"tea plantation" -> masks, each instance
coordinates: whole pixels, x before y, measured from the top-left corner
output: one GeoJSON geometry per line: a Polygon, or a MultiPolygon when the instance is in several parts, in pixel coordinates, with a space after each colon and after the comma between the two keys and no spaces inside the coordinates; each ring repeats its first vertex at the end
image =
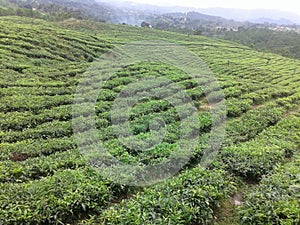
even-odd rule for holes
{"type": "MultiPolygon", "coordinates": [[[[70,19],[57,23],[23,17],[0,17],[0,194],[0,225],[15,224],[175,224],[300,224],[300,164],[299,160],[300,138],[300,61],[269,53],[260,52],[233,42],[198,36],[190,36],[144,28],[70,19]],[[148,128],[154,118],[162,118],[165,124],[166,134],[162,141],[148,151],[139,151],[125,147],[115,134],[111,118],[113,103],[124,87],[142,78],[156,78],[163,77],[177,84],[189,95],[198,111],[200,136],[199,141],[188,162],[179,173],[164,181],[151,186],[139,187],[119,184],[101,175],[85,158],[79,150],[73,126],[82,117],[74,115],[72,107],[77,87],[84,74],[98,58],[120,45],[142,40],[156,40],[165,41],[183,46],[201,58],[213,73],[224,95],[227,109],[220,113],[227,116],[225,137],[219,152],[206,169],[201,166],[201,160],[209,143],[210,131],[216,119],[210,113],[215,106],[208,104],[206,95],[219,97],[216,89],[205,90],[192,78],[182,70],[159,61],[134,63],[120,70],[106,82],[100,92],[94,107],[99,138],[110,154],[123,163],[144,167],[162,162],[174,152],[179,144],[181,119],[176,110],[168,101],[157,98],[146,98],[134,105],[129,116],[130,128],[136,139],[145,140],[156,135],[148,128]],[[241,204],[234,204],[234,198],[237,194],[242,196],[241,204]]],[[[87,93],[93,92],[93,87],[86,87],[87,93]]]]}

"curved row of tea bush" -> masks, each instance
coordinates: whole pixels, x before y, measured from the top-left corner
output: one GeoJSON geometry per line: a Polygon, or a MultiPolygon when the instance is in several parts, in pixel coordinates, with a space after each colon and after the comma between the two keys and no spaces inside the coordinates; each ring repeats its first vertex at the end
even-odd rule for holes
{"type": "Polygon", "coordinates": [[[0,182],[26,182],[31,180],[40,179],[43,177],[51,176],[58,171],[66,169],[77,169],[86,166],[85,159],[81,155],[79,151],[73,150],[67,150],[69,151],[60,152],[53,154],[49,156],[44,156],[33,158],[18,162],[18,158],[22,158],[23,155],[15,154],[11,155],[11,160],[3,161],[0,162],[1,175],[0,176],[0,182]]]}
{"type": "Polygon", "coordinates": [[[7,160],[12,159],[12,155],[21,155],[24,156],[20,159],[14,161],[20,161],[25,160],[28,158],[50,155],[57,152],[61,152],[69,150],[73,150],[77,148],[74,138],[72,137],[57,138],[40,140],[28,139],[11,143],[3,142],[5,143],[0,143],[0,160],[7,160]]]}
{"type": "Polygon", "coordinates": [[[197,167],[181,173],[177,176],[153,187],[147,188],[129,199],[125,199],[120,203],[112,206],[102,212],[96,219],[88,221],[84,224],[105,224],[109,225],[120,224],[131,224],[135,225],[146,224],[210,224],[214,219],[214,211],[220,207],[220,202],[226,198],[235,190],[235,185],[231,180],[229,174],[221,170],[210,171],[197,167]]]}
{"type": "Polygon", "coordinates": [[[273,174],[267,175],[263,177],[259,185],[246,194],[244,203],[239,213],[242,224],[291,224],[295,225],[300,223],[300,203],[299,199],[300,187],[300,157],[299,151],[292,161],[277,167],[273,174]]]}
{"type": "MultiPolygon", "coordinates": [[[[271,164],[281,162],[286,157],[293,157],[297,144],[299,133],[291,134],[287,130],[298,131],[298,120],[291,116],[293,110],[299,103],[299,77],[298,62],[276,55],[259,52],[232,43],[201,37],[179,35],[172,33],[126,26],[116,26],[109,24],[70,20],[55,24],[40,20],[16,17],[1,17],[0,52],[1,56],[0,73],[0,173],[0,224],[59,224],[66,223],[75,224],[79,218],[102,213],[92,224],[124,224],[128,223],[145,224],[211,224],[220,204],[235,188],[231,178],[231,173],[246,177],[253,172],[258,178],[274,169],[271,164]],[[110,78],[99,93],[99,79],[96,72],[94,80],[83,85],[85,89],[79,99],[83,114],[88,117],[91,111],[89,107],[90,95],[98,92],[98,100],[95,105],[97,117],[96,124],[99,129],[99,137],[112,155],[125,163],[142,165],[160,162],[170,155],[178,145],[177,141],[180,136],[180,124],[178,113],[174,108],[157,98],[138,102],[133,108],[130,114],[131,129],[138,140],[144,140],[156,135],[150,132],[149,125],[154,118],[161,117],[166,123],[167,133],[163,141],[148,151],[140,152],[122,145],[114,133],[110,117],[113,102],[123,88],[130,83],[145,78],[154,78],[163,77],[175,82],[190,95],[195,105],[199,110],[200,130],[201,136],[188,164],[178,175],[163,183],[142,190],[135,195],[131,192],[127,192],[128,187],[105,181],[94,171],[90,170],[78,151],[71,124],[73,95],[81,78],[93,71],[88,70],[92,61],[106,51],[117,45],[143,39],[150,39],[161,39],[181,44],[201,57],[211,69],[220,85],[227,100],[228,127],[224,147],[223,161],[218,161],[209,167],[215,169],[205,171],[198,166],[207,144],[211,127],[215,119],[208,111],[217,110],[217,106],[208,104],[204,92],[214,99],[222,97],[216,85],[210,85],[206,76],[202,77],[199,85],[177,68],[157,62],[144,62],[124,67],[110,78]],[[247,158],[254,159],[253,166],[247,158]],[[284,135],[289,137],[282,142],[284,135]],[[232,154],[240,158],[231,158],[232,154]]],[[[145,85],[144,89],[168,94],[175,90],[157,83],[156,87],[145,85]]],[[[74,124],[81,122],[84,118],[76,114],[74,124]]],[[[224,117],[227,112],[220,112],[220,117],[224,117]]],[[[88,140],[81,140],[84,144],[88,144],[88,140]]]]}
{"type": "Polygon", "coordinates": [[[300,148],[300,118],[295,116],[291,116],[284,119],[274,126],[272,126],[265,130],[252,140],[248,142],[238,144],[223,148],[221,151],[221,156],[226,168],[233,173],[248,179],[259,179],[264,175],[272,171],[277,164],[283,162],[285,158],[291,158],[296,151],[300,148]]]}
{"type": "Polygon", "coordinates": [[[43,179],[20,184],[14,183],[0,183],[0,223],[9,225],[12,224],[64,224],[80,217],[90,211],[99,211],[108,205],[111,201],[115,200],[122,190],[122,187],[113,184],[101,178],[97,173],[90,169],[67,170],[58,172],[53,175],[43,179]]]}

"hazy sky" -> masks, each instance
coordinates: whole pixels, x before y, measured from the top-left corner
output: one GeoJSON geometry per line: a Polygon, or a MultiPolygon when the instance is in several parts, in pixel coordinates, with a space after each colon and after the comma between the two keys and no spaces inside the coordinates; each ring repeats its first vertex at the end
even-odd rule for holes
{"type": "Polygon", "coordinates": [[[127,0],[127,1],[159,5],[169,6],[174,5],[192,7],[204,8],[213,7],[233,8],[250,9],[255,9],[259,8],[268,9],[278,9],[292,12],[296,13],[300,15],[300,0],[127,0]]]}

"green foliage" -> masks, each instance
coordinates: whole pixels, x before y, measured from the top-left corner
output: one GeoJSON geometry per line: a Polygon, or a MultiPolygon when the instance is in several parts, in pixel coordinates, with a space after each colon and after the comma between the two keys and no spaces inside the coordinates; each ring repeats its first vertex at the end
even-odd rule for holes
{"type": "Polygon", "coordinates": [[[222,149],[221,155],[225,164],[227,169],[238,175],[251,180],[259,180],[264,175],[270,173],[277,164],[282,162],[286,157],[290,158],[300,147],[300,120],[296,117],[292,117],[287,119],[284,119],[274,126],[270,127],[264,131],[254,139],[248,142],[230,146],[222,149]]]}
{"type": "Polygon", "coordinates": [[[77,146],[72,137],[68,138],[69,137],[63,137],[65,138],[44,139],[46,140],[38,139],[39,140],[27,139],[22,141],[18,141],[13,143],[9,143],[5,142],[0,144],[0,159],[3,160],[7,160],[12,159],[13,155],[18,155],[22,156],[23,160],[32,157],[37,157],[45,155],[50,155],[57,152],[61,152],[69,150],[74,150],[77,146]]]}
{"type": "Polygon", "coordinates": [[[264,28],[266,29],[258,28],[247,28],[249,29],[244,29],[237,32],[233,31],[227,33],[224,37],[225,39],[235,41],[248,46],[253,47],[259,51],[264,50],[275,53],[280,54],[284,56],[300,59],[300,48],[299,50],[300,42],[300,35],[293,31],[274,31],[270,29],[264,28]]]}
{"type": "Polygon", "coordinates": [[[231,98],[226,100],[227,110],[228,111],[227,115],[230,117],[236,117],[240,116],[251,108],[252,101],[249,99],[239,99],[231,98]]]}
{"type": "MultiPolygon", "coordinates": [[[[258,179],[272,172],[275,166],[288,158],[292,161],[296,151],[299,147],[299,77],[298,62],[278,55],[260,53],[243,46],[221,40],[192,36],[126,26],[119,26],[89,21],[70,20],[54,23],[32,18],[7,16],[0,18],[1,33],[0,38],[0,173],[0,224],[75,224],[79,219],[95,215],[95,220],[91,219],[91,223],[124,224],[128,223],[145,224],[211,224],[220,205],[235,188],[231,176],[251,177],[258,179]],[[143,99],[133,106],[129,115],[130,128],[139,147],[143,147],[143,140],[159,141],[158,145],[152,146],[146,151],[131,149],[121,143],[115,135],[111,117],[114,100],[126,85],[144,78],[164,77],[178,84],[192,99],[194,104],[199,110],[199,131],[201,136],[188,164],[174,177],[160,184],[143,189],[133,190],[126,186],[121,186],[105,180],[89,167],[78,151],[72,128],[72,121],[74,125],[85,118],[79,115],[72,114],[73,95],[80,80],[93,60],[118,44],[145,39],[153,39],[167,40],[185,46],[201,57],[213,72],[216,79],[223,89],[221,94],[216,85],[210,85],[208,77],[201,77],[200,85],[180,69],[158,62],[142,62],[124,67],[111,77],[99,92],[96,82],[86,87],[86,93],[98,93],[98,100],[95,105],[96,119],[95,123],[99,130],[99,138],[111,154],[123,163],[143,166],[156,164],[164,160],[177,149],[181,133],[180,118],[176,108],[166,101],[157,97],[143,99]],[[225,95],[228,117],[226,135],[219,157],[209,167],[213,170],[203,170],[199,165],[205,150],[209,147],[209,133],[213,124],[218,124],[219,118],[212,116],[211,111],[218,111],[218,104],[209,104],[205,94],[217,101],[225,95]],[[155,118],[159,118],[165,122],[166,134],[161,140],[156,131],[150,130],[149,126],[155,118]],[[266,58],[271,58],[268,65],[266,58]]],[[[288,203],[284,203],[267,215],[285,215],[293,219],[293,211],[287,204],[296,206],[294,197],[288,203]]],[[[86,117],[90,116],[90,109],[83,95],[79,101],[86,117]]],[[[172,90],[167,86],[158,85],[152,91],[171,94],[172,90]]],[[[182,112],[186,117],[191,112],[178,100],[182,112]]],[[[220,117],[226,116],[226,112],[220,112],[220,117]]],[[[254,207],[252,211],[259,212],[259,208],[254,207]]],[[[265,193],[260,188],[256,193],[265,193]]],[[[281,175],[277,180],[285,180],[281,175]]],[[[126,116],[123,112],[118,116],[126,116]]]]}
{"type": "Polygon", "coordinates": [[[225,182],[224,176],[227,176],[224,171],[206,171],[198,167],[182,173],[182,174],[152,188],[147,188],[141,193],[128,200],[124,200],[118,205],[110,207],[102,213],[94,223],[97,224],[179,224],[209,224],[213,219],[213,213],[216,208],[220,207],[220,201],[235,189],[234,185],[228,178],[225,182]]]}
{"type": "MultiPolygon", "coordinates": [[[[71,18],[82,19],[87,19],[91,18],[85,13],[81,10],[77,10],[56,4],[39,3],[38,5],[31,1],[27,1],[27,5],[25,1],[15,1],[15,5],[7,3],[8,7],[2,8],[0,5],[0,16],[17,16],[42,19],[53,21],[59,21],[71,18]]],[[[13,2],[12,0],[8,0],[8,2],[13,2]]]]}
{"type": "Polygon", "coordinates": [[[10,160],[5,161],[1,161],[0,166],[2,172],[0,178],[0,182],[23,182],[41,178],[53,175],[56,172],[65,169],[77,169],[86,165],[85,161],[80,155],[78,151],[71,150],[67,151],[60,153],[60,152],[53,154],[49,156],[43,156],[36,158],[30,158],[25,161],[21,162],[12,162],[17,160],[19,155],[15,153],[11,156],[10,160]]]}
{"type": "Polygon", "coordinates": [[[108,182],[104,180],[91,170],[86,169],[84,170],[81,169],[77,170],[66,170],[61,172],[57,172],[54,176],[46,178],[42,180],[32,181],[25,183],[18,184],[14,183],[1,183],[0,205],[0,222],[7,224],[43,224],[47,223],[60,224],[66,221],[76,219],[76,216],[83,214],[88,210],[100,210],[102,206],[107,205],[112,199],[114,188],[109,186],[108,182]]]}
{"type": "Polygon", "coordinates": [[[227,135],[229,139],[231,139],[235,143],[247,141],[253,138],[258,134],[268,127],[276,124],[282,117],[284,112],[283,108],[274,105],[270,105],[258,109],[249,111],[241,116],[241,117],[235,120],[230,121],[228,125],[227,131],[227,135]]]}
{"type": "Polygon", "coordinates": [[[70,121],[64,122],[56,121],[51,122],[45,123],[40,125],[35,128],[29,129],[27,129],[23,131],[18,131],[0,132],[0,143],[7,142],[11,143],[14,142],[29,139],[47,139],[52,138],[67,137],[72,135],[73,133],[72,127],[70,121]]]}
{"type": "Polygon", "coordinates": [[[278,166],[273,174],[264,176],[261,182],[256,188],[246,195],[245,203],[244,203],[240,212],[241,220],[243,224],[299,224],[300,220],[299,216],[300,214],[299,194],[300,188],[300,181],[299,177],[300,171],[300,158],[298,153],[294,160],[284,165],[278,166]]]}

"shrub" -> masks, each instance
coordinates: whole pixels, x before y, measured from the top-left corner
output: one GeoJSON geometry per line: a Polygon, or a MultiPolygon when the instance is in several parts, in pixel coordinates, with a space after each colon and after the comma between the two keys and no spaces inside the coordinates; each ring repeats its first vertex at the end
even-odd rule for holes
{"type": "Polygon", "coordinates": [[[221,154],[222,157],[227,169],[238,175],[248,179],[260,179],[264,175],[272,171],[274,167],[285,159],[285,157],[291,157],[300,146],[300,138],[299,134],[300,130],[300,125],[299,118],[295,117],[291,117],[283,120],[274,126],[267,129],[254,139],[248,142],[230,146],[222,149],[221,154]]]}
{"type": "Polygon", "coordinates": [[[100,210],[112,200],[114,191],[113,186],[109,187],[109,183],[101,178],[99,175],[91,170],[84,169],[86,170],[68,170],[61,172],[57,172],[54,176],[45,178],[41,180],[21,184],[9,183],[0,184],[1,191],[0,198],[0,223],[7,224],[60,224],[75,219],[74,215],[79,216],[77,215],[83,214],[89,210],[100,210]]]}
{"type": "Polygon", "coordinates": [[[240,212],[241,222],[244,224],[287,224],[294,225],[299,224],[300,220],[300,204],[298,200],[299,196],[300,186],[299,187],[300,180],[299,176],[300,172],[300,156],[299,153],[292,162],[277,167],[274,174],[264,176],[259,186],[246,195],[245,202],[242,207],[240,212]]]}
{"type": "Polygon", "coordinates": [[[154,187],[146,188],[143,192],[139,193],[129,200],[124,200],[118,205],[112,206],[103,212],[94,222],[101,224],[161,224],[208,224],[212,222],[213,218],[214,210],[220,206],[220,202],[231,192],[235,189],[234,184],[230,179],[229,175],[225,172],[220,170],[214,171],[207,171],[199,167],[197,167],[183,173],[177,177],[173,178],[154,187]],[[224,180],[225,177],[229,179],[224,180]]]}

